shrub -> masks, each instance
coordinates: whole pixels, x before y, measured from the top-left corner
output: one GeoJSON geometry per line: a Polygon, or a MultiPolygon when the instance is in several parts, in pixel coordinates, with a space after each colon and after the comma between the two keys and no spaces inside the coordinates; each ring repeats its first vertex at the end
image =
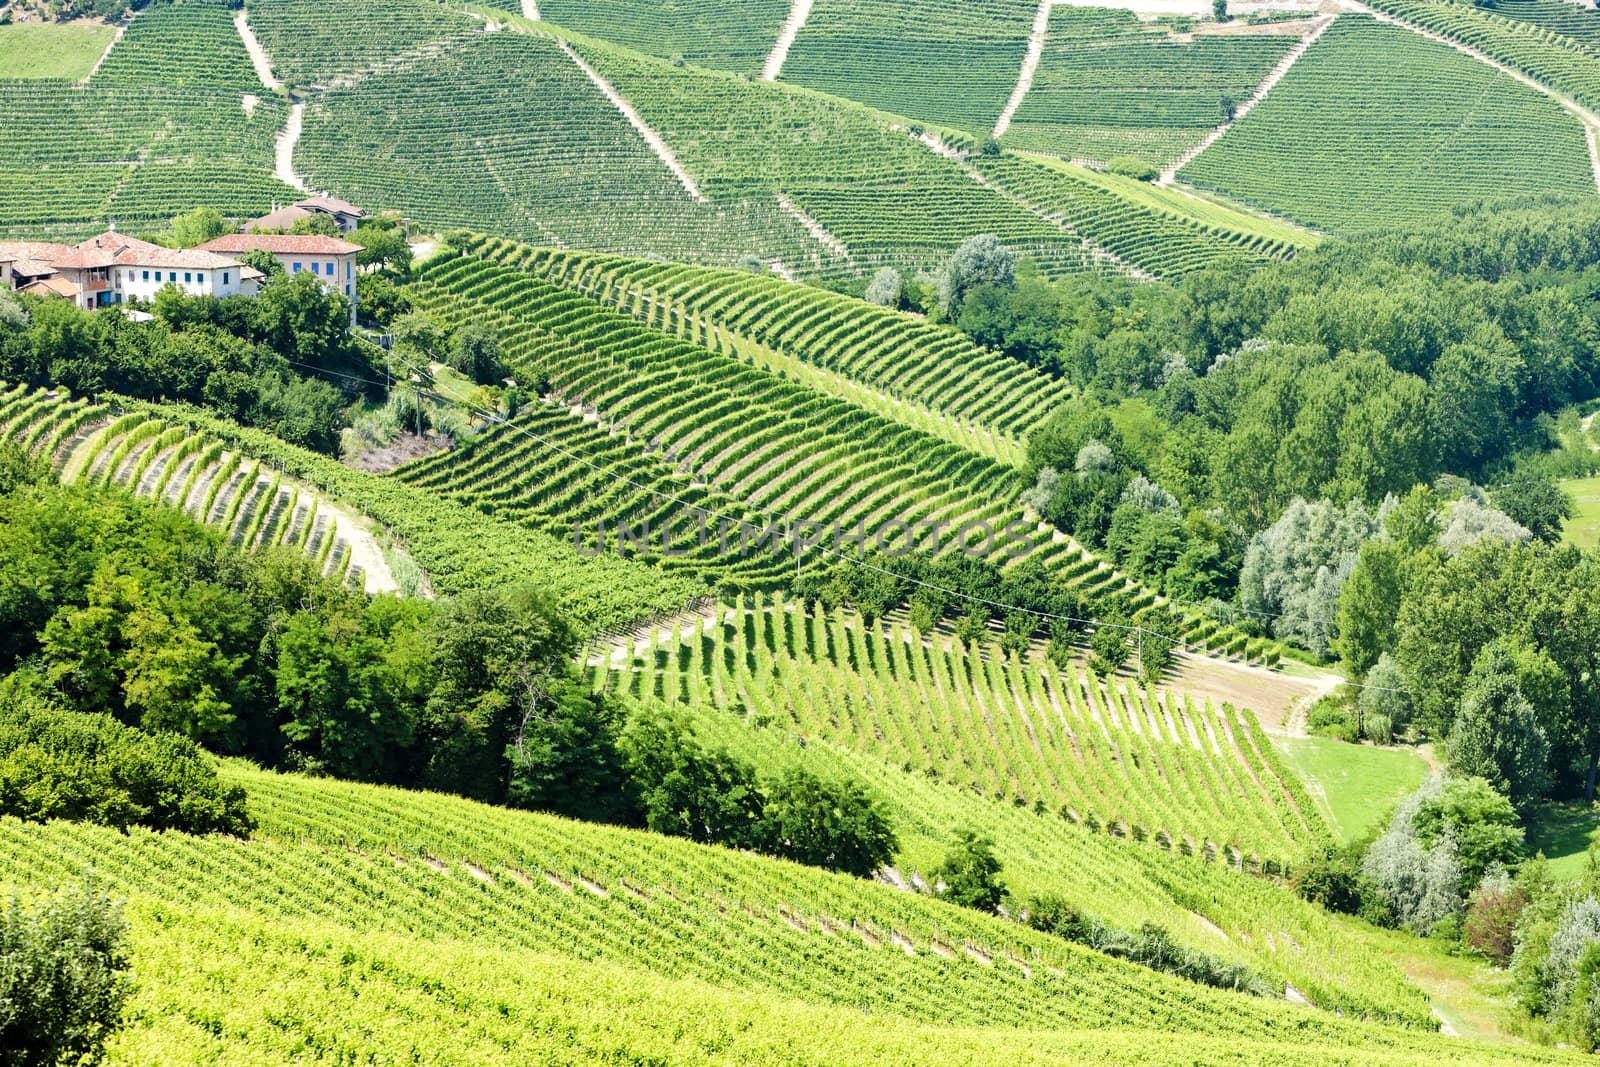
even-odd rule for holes
{"type": "Polygon", "coordinates": [[[1497,868],[1486,875],[1472,896],[1463,930],[1463,942],[1503,967],[1509,962],[1515,947],[1515,934],[1518,922],[1528,902],[1527,891],[1513,883],[1503,868],[1497,868]]]}
{"type": "Polygon", "coordinates": [[[993,842],[969,829],[963,829],[957,833],[957,842],[934,873],[944,884],[941,897],[955,904],[993,913],[1003,900],[1005,891],[1000,875],[1002,867],[993,850],[993,842]]]}
{"type": "Polygon", "coordinates": [[[1153,165],[1144,161],[1131,156],[1118,156],[1110,159],[1107,163],[1108,172],[1142,181],[1154,181],[1159,175],[1159,170],[1153,165]]]}
{"type": "Polygon", "coordinates": [[[56,1064],[93,1064],[102,1061],[105,1039],[119,1027],[128,991],[125,975],[128,965],[123,945],[125,927],[118,908],[86,884],[76,893],[63,893],[30,911],[14,896],[8,906],[0,907],[0,1059],[9,1067],[51,1067],[56,1064]]]}
{"type": "Polygon", "coordinates": [[[171,733],[150,734],[122,724],[106,715],[64,711],[49,704],[36,692],[28,692],[19,674],[0,686],[0,813],[34,821],[59,818],[92,822],[124,829],[132,825],[194,833],[224,832],[245,835],[254,827],[242,788],[222,786],[213,762],[193,741],[171,733]]]}

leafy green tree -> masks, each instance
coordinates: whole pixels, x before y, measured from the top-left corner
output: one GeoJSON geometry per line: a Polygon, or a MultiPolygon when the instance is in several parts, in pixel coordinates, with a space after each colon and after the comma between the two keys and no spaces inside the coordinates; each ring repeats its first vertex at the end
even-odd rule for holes
{"type": "Polygon", "coordinates": [[[263,275],[262,286],[268,285],[289,275],[279,260],[270,252],[264,249],[250,249],[239,256],[240,262],[263,275]]]}
{"type": "Polygon", "coordinates": [[[1465,888],[1476,886],[1491,866],[1514,867],[1523,859],[1523,831],[1511,802],[1482,778],[1460,778],[1447,781],[1439,793],[1428,797],[1418,806],[1413,825],[1422,848],[1431,848],[1447,835],[1455,842],[1465,888]]]}
{"type": "Polygon", "coordinates": [[[1015,253],[1003,245],[994,234],[982,234],[965,239],[948,262],[939,280],[938,300],[940,308],[948,314],[956,313],[968,291],[980,285],[991,285],[1009,289],[1015,282],[1017,258],[1015,253]]]}
{"type": "Polygon", "coordinates": [[[1385,745],[1409,724],[1413,716],[1413,707],[1410,694],[1405,688],[1405,678],[1391,655],[1386,652],[1381,655],[1366,676],[1358,701],[1362,722],[1362,734],[1385,745]]]}
{"type": "Polygon", "coordinates": [[[214,208],[202,207],[187,213],[175,216],[172,221],[173,242],[180,248],[191,248],[220,236],[228,230],[221,213],[214,208]]]}
{"type": "Polygon", "coordinates": [[[1550,476],[1523,469],[1515,473],[1492,492],[1491,499],[1496,507],[1543,542],[1552,544],[1560,540],[1564,522],[1575,514],[1572,498],[1550,476]]]}
{"type": "Polygon", "coordinates": [[[1001,876],[1002,866],[995,854],[992,840],[967,827],[956,831],[956,841],[934,873],[936,880],[944,884],[940,897],[955,904],[993,913],[1004,899],[1005,889],[1001,876]]]}
{"type": "Polygon", "coordinates": [[[766,787],[767,797],[756,834],[763,852],[827,869],[868,877],[892,859],[898,843],[888,817],[880,805],[855,782],[827,782],[805,770],[791,769],[766,787]]]}
{"type": "Polygon", "coordinates": [[[1373,540],[1361,545],[1355,565],[1339,591],[1337,624],[1338,636],[1333,644],[1354,678],[1360,678],[1366,674],[1395,643],[1395,620],[1406,593],[1410,558],[1403,546],[1391,540],[1373,540]]]}
{"type": "Polygon", "coordinates": [[[413,256],[403,231],[396,227],[391,227],[364,221],[349,236],[349,241],[362,246],[362,251],[356,254],[356,262],[361,266],[378,265],[388,272],[401,277],[407,276],[411,269],[413,256]]]}
{"type": "Polygon", "coordinates": [[[314,212],[309,215],[298,219],[291,225],[288,232],[294,235],[312,235],[334,237],[342,236],[336,221],[329,215],[319,212],[314,212]]]}
{"type": "Polygon", "coordinates": [[[1451,768],[1457,774],[1482,778],[1521,809],[1543,796],[1549,787],[1547,738],[1519,684],[1515,659],[1503,643],[1497,642],[1487,647],[1474,663],[1463,694],[1460,709],[1449,736],[1448,752],[1451,768]]]}
{"type": "Polygon", "coordinates": [[[900,272],[891,267],[881,267],[873,275],[865,289],[864,298],[868,303],[891,308],[897,308],[901,302],[904,283],[900,272]]]}
{"type": "Polygon", "coordinates": [[[7,1067],[54,1067],[58,1064],[88,1065],[103,1062],[105,1041],[122,1026],[125,1003],[130,992],[124,922],[119,908],[87,882],[76,892],[64,891],[31,909],[15,896],[0,911],[0,1017],[0,1049],[7,1067]]]}
{"type": "Polygon", "coordinates": [[[554,679],[544,697],[526,711],[506,752],[511,764],[509,795],[510,804],[588,820],[628,825],[640,822],[639,803],[618,745],[625,718],[621,705],[602,693],[596,693],[573,677],[554,679]]]}
{"type": "Polygon", "coordinates": [[[451,341],[448,365],[480,384],[491,383],[506,373],[498,333],[483,323],[474,321],[466,324],[456,331],[451,341]]]}
{"type": "Polygon", "coordinates": [[[707,749],[697,740],[687,719],[679,713],[660,708],[642,709],[632,717],[621,737],[620,749],[640,798],[646,827],[657,832],[733,847],[754,848],[761,844],[760,823],[765,802],[753,769],[727,753],[707,749]]]}

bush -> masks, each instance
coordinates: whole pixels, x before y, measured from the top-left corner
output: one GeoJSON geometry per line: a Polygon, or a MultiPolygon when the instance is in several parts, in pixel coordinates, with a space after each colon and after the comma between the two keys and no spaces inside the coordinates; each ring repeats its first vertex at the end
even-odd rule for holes
{"type": "Polygon", "coordinates": [[[1132,178],[1141,181],[1154,181],[1159,175],[1159,170],[1153,165],[1131,156],[1118,156],[1110,159],[1107,163],[1107,171],[1111,173],[1132,178]]]}
{"type": "Polygon", "coordinates": [[[858,784],[851,782],[827,782],[804,770],[791,770],[765,788],[768,795],[757,835],[761,849],[769,854],[866,878],[891,859],[899,844],[883,810],[858,784]]]}
{"type": "Polygon", "coordinates": [[[104,1042],[120,1025],[128,990],[125,974],[128,964],[123,946],[125,926],[119,910],[86,884],[78,893],[64,893],[30,911],[16,898],[0,910],[0,1061],[11,1067],[51,1067],[56,1064],[93,1064],[102,1061],[104,1042]]]}
{"type": "Polygon", "coordinates": [[[993,913],[1003,900],[1005,891],[1000,875],[1002,867],[993,850],[993,842],[969,829],[964,829],[957,832],[957,841],[935,872],[936,879],[945,883],[940,897],[956,904],[993,913]]]}
{"type": "Polygon", "coordinates": [[[1355,715],[1346,703],[1336,696],[1330,695],[1319,699],[1308,712],[1308,728],[1313,735],[1333,738],[1355,744],[1359,739],[1355,715]]]}
{"type": "Polygon", "coordinates": [[[242,788],[222,786],[213,763],[192,740],[168,733],[150,734],[122,724],[107,715],[72,712],[52,707],[36,692],[29,692],[20,674],[0,685],[0,813],[38,822],[55,818],[91,822],[125,829],[133,825],[195,833],[223,832],[244,835],[254,827],[242,788]]]}

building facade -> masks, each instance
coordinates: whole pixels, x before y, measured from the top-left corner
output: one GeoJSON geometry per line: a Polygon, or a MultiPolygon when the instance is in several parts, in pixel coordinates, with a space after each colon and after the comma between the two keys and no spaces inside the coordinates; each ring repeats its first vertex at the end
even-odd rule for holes
{"type": "Polygon", "coordinates": [[[345,297],[351,304],[353,321],[358,299],[356,258],[364,247],[342,239],[318,235],[297,235],[242,233],[222,236],[200,245],[197,250],[225,256],[237,256],[255,250],[270,252],[288,274],[311,273],[327,288],[345,297]]]}
{"type": "Polygon", "coordinates": [[[163,288],[171,285],[189,294],[214,296],[255,295],[262,275],[230,255],[196,249],[170,249],[112,231],[107,232],[73,246],[48,242],[0,242],[0,260],[6,260],[0,281],[19,291],[69,300],[87,310],[138,300],[150,300],[163,288]]]}

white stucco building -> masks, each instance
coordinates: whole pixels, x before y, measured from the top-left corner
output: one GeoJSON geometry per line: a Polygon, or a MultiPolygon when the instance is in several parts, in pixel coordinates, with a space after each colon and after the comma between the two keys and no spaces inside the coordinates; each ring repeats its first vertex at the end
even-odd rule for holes
{"type": "Polygon", "coordinates": [[[255,296],[262,275],[230,255],[196,249],[170,249],[112,231],[107,232],[73,246],[48,242],[0,242],[0,261],[7,261],[6,283],[22,292],[67,299],[87,310],[137,299],[149,300],[165,286],[174,286],[191,295],[230,296],[255,296]]]}

